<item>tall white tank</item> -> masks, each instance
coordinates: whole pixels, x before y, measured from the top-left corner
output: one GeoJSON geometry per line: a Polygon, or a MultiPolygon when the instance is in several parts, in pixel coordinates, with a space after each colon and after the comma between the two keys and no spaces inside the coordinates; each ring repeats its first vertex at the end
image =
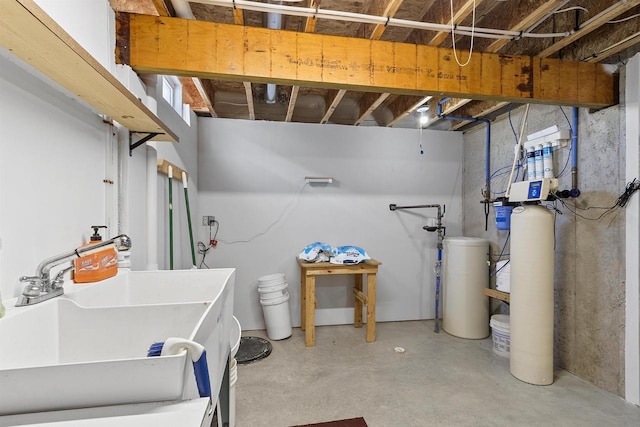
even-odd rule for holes
{"type": "Polygon", "coordinates": [[[513,376],[525,382],[537,385],[548,385],[553,383],[554,291],[554,214],[544,207],[528,205],[514,208],[511,218],[511,242],[510,246],[511,272],[510,317],[511,329],[510,334],[510,371],[513,376]]]}
{"type": "Polygon", "coordinates": [[[489,283],[488,256],[489,243],[485,239],[466,237],[448,237],[444,239],[443,273],[443,329],[448,333],[458,337],[470,339],[483,339],[489,335],[489,299],[481,290],[488,287],[489,283]]]}

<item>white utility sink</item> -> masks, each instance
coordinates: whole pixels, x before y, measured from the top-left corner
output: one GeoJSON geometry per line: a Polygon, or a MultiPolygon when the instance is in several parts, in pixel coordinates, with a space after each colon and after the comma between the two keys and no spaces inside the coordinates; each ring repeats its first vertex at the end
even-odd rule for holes
{"type": "Polygon", "coordinates": [[[213,395],[219,391],[230,349],[229,338],[233,322],[233,290],[235,273],[232,269],[144,272],[122,272],[113,278],[87,285],[66,284],[65,295],[29,307],[13,307],[14,300],[7,301],[7,314],[0,321],[0,415],[155,401],[178,400],[198,397],[191,361],[185,354],[150,358],[146,356],[149,345],[174,337],[190,338],[206,347],[213,395]]]}

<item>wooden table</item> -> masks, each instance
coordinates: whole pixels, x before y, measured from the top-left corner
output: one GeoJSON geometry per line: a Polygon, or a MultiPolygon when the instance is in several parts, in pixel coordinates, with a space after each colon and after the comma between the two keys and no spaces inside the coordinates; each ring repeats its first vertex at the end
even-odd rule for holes
{"type": "Polygon", "coordinates": [[[315,345],[315,311],[316,305],[315,282],[316,276],[325,275],[354,275],[355,283],[353,291],[355,296],[354,309],[354,327],[362,327],[363,321],[363,304],[366,305],[367,311],[366,342],[375,342],[375,316],[376,294],[376,276],[381,262],[371,259],[359,264],[352,264],[340,265],[327,262],[317,263],[308,263],[302,260],[298,259],[301,270],[300,280],[301,288],[301,328],[305,333],[305,343],[307,347],[315,345]],[[365,273],[367,277],[366,295],[363,291],[363,280],[365,273]]]}

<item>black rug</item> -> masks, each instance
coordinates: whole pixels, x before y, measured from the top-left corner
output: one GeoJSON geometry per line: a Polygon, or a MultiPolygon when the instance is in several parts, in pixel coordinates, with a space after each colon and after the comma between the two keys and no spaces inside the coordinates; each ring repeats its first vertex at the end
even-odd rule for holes
{"type": "Polygon", "coordinates": [[[326,422],[311,424],[302,425],[294,426],[292,427],[368,427],[363,417],[347,419],[326,422]]]}

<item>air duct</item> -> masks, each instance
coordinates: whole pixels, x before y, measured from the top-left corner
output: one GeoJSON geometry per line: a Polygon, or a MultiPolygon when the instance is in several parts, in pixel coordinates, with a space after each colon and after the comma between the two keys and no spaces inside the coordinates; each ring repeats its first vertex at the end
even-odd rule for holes
{"type": "MultiPolygon", "coordinates": [[[[274,12],[267,12],[267,28],[272,29],[282,29],[282,14],[274,12]]],[[[265,102],[268,104],[274,104],[277,98],[277,94],[276,85],[268,83],[266,86],[265,102]]],[[[270,0],[269,3],[272,4],[277,4],[281,5],[282,1],[274,2],[270,0]]]]}

